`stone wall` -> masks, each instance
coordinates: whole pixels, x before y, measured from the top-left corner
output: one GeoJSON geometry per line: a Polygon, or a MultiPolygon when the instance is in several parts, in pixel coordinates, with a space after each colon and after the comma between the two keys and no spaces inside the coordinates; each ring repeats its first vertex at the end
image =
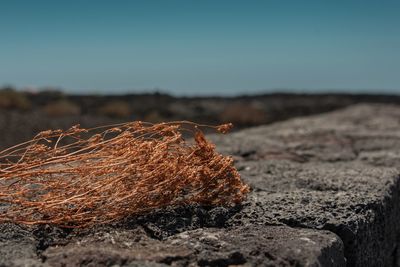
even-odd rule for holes
{"type": "Polygon", "coordinates": [[[49,226],[37,226],[30,228],[9,224],[0,224],[0,266],[212,266],[399,266],[400,202],[400,182],[398,166],[400,159],[400,108],[387,105],[357,105],[335,112],[311,117],[294,119],[280,123],[243,130],[227,136],[210,136],[221,152],[233,155],[242,177],[252,188],[248,198],[242,205],[230,208],[197,206],[171,207],[110,225],[96,227],[91,229],[60,229],[49,226]]]}

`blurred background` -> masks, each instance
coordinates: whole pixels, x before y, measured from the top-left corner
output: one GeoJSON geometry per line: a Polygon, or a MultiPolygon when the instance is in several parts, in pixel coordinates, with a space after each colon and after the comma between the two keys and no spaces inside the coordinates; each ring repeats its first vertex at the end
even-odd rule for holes
{"type": "Polygon", "coordinates": [[[95,1],[1,0],[0,6],[0,149],[28,139],[39,131],[51,128],[67,128],[78,123],[85,127],[124,121],[141,120],[155,122],[175,120],[189,120],[202,123],[216,124],[233,121],[237,129],[284,120],[293,117],[320,113],[363,102],[400,104],[400,1],[347,0],[325,1],[226,0],[212,1],[157,0],[137,1],[131,0],[95,1]]]}

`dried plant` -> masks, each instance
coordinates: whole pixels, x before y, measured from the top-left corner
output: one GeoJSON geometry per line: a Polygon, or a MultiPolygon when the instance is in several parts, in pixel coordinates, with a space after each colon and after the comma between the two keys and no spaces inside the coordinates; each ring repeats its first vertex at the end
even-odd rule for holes
{"type": "MultiPolygon", "coordinates": [[[[128,216],[142,213],[165,206],[195,203],[210,205],[227,205],[241,202],[250,189],[241,180],[231,158],[217,153],[213,144],[206,140],[200,128],[209,126],[199,125],[189,122],[177,122],[153,124],[141,122],[128,123],[87,129],[82,129],[77,125],[65,131],[59,130],[44,131],[31,140],[0,152],[0,222],[14,222],[24,224],[52,224],[65,227],[83,227],[115,221],[128,216]],[[195,137],[193,142],[185,141],[182,135],[187,132],[195,137]]],[[[218,132],[225,133],[230,129],[231,124],[214,127],[218,132]]]]}

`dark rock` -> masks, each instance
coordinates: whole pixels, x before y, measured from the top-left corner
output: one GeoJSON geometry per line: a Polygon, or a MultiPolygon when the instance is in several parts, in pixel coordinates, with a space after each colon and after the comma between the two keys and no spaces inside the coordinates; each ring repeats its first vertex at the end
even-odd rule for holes
{"type": "Polygon", "coordinates": [[[283,224],[291,226],[330,230],[340,236],[344,243],[346,257],[349,266],[387,266],[398,265],[397,250],[400,233],[400,182],[398,169],[400,142],[400,109],[394,106],[372,105],[360,105],[324,115],[295,119],[265,127],[258,127],[238,132],[226,137],[213,136],[222,152],[234,155],[244,180],[250,184],[253,190],[243,210],[227,222],[231,225],[268,224],[283,224]],[[249,156],[247,151],[253,151],[249,156]]]}
{"type": "Polygon", "coordinates": [[[0,266],[41,266],[41,261],[38,256],[36,252],[37,242],[31,230],[31,229],[13,224],[8,223],[0,224],[0,266]]]}
{"type": "Polygon", "coordinates": [[[47,226],[29,228],[8,224],[0,225],[0,266],[225,266],[235,265],[248,266],[356,266],[398,266],[400,255],[398,248],[400,237],[400,182],[398,166],[400,154],[400,108],[392,106],[362,105],[323,115],[298,119],[242,131],[226,136],[210,136],[222,152],[232,154],[244,180],[251,185],[252,191],[242,205],[234,207],[203,207],[196,205],[167,208],[112,224],[85,229],[68,230],[47,226]]]}
{"type": "Polygon", "coordinates": [[[267,227],[261,225],[257,226],[240,227],[228,230],[211,228],[207,229],[199,229],[182,233],[175,236],[167,241],[184,245],[197,253],[196,257],[198,266],[227,266],[234,265],[263,266],[341,266],[346,265],[343,256],[343,245],[340,239],[335,235],[328,231],[314,231],[306,229],[296,229],[283,226],[273,226],[267,227]]]}
{"type": "Polygon", "coordinates": [[[52,247],[46,250],[43,255],[50,266],[79,266],[84,265],[103,266],[144,264],[141,266],[162,266],[166,265],[181,266],[229,266],[233,265],[264,266],[341,266],[345,264],[343,254],[343,245],[340,239],[334,234],[328,231],[317,231],[306,229],[296,229],[284,226],[267,227],[257,226],[241,227],[227,230],[223,228],[201,228],[194,230],[185,231],[167,238],[162,241],[148,237],[143,229],[138,228],[130,231],[117,229],[106,231],[100,231],[74,239],[68,245],[61,247],[52,247]],[[141,236],[140,240],[136,239],[141,236]]]}

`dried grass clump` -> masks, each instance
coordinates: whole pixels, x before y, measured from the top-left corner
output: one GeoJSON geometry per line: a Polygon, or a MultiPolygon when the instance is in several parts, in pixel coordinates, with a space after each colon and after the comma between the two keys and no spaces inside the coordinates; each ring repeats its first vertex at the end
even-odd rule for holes
{"type": "MultiPolygon", "coordinates": [[[[75,126],[66,131],[57,130],[41,132],[32,140],[7,149],[0,152],[0,222],[14,222],[24,224],[52,224],[65,227],[83,227],[115,221],[128,216],[145,212],[170,205],[197,203],[209,205],[224,205],[241,202],[249,190],[247,185],[243,184],[231,158],[217,153],[214,145],[206,140],[198,125],[188,122],[177,122],[153,124],[141,122],[134,122],[123,124],[84,130],[75,126]],[[193,142],[186,142],[181,135],[186,131],[195,137],[193,142]]],[[[213,128],[224,133],[230,129],[229,124],[213,128]]]]}
{"type": "Polygon", "coordinates": [[[98,109],[98,114],[101,115],[116,118],[128,118],[130,117],[132,113],[131,107],[128,102],[122,101],[112,101],[107,103],[103,106],[98,109]]]}
{"type": "Polygon", "coordinates": [[[25,111],[30,109],[31,107],[31,103],[25,93],[21,92],[18,92],[13,89],[9,88],[4,88],[6,89],[0,89],[0,109],[14,109],[21,110],[25,111]]]}
{"type": "Polygon", "coordinates": [[[53,102],[48,103],[47,105],[43,107],[43,111],[49,116],[53,117],[72,116],[81,114],[81,107],[76,104],[68,100],[63,99],[65,100],[61,100],[53,102]]]}

